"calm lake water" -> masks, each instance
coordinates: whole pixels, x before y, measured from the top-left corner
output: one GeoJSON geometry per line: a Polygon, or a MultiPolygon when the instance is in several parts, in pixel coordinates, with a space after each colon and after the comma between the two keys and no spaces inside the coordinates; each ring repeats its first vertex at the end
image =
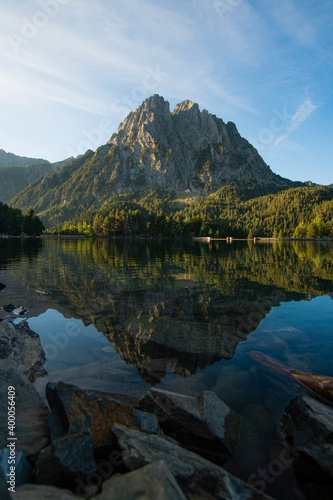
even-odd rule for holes
{"type": "MultiPolygon", "coordinates": [[[[9,302],[28,308],[27,320],[30,328],[39,334],[47,357],[45,368],[49,375],[36,381],[36,388],[44,397],[44,386],[49,381],[64,381],[84,388],[142,396],[151,386],[195,396],[206,390],[212,390],[231,407],[252,423],[243,439],[237,457],[238,466],[225,464],[227,468],[245,479],[278,457],[285,445],[280,434],[280,418],[289,401],[305,390],[290,379],[289,370],[293,369],[333,376],[332,354],[333,350],[333,245],[328,242],[291,242],[266,244],[214,242],[210,243],[154,241],[150,242],[130,241],[37,239],[33,240],[8,240],[0,242],[0,281],[8,286],[0,295],[0,307],[9,302]]],[[[276,498],[303,498],[291,468],[276,478],[265,490],[276,498]]]]}

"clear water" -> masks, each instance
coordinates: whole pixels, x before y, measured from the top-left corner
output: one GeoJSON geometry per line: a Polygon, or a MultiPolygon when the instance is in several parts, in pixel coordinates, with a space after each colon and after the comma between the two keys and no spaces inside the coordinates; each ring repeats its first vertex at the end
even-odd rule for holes
{"type": "MultiPolygon", "coordinates": [[[[11,301],[17,306],[24,305],[29,311],[26,316],[30,328],[39,334],[47,357],[45,368],[49,374],[35,383],[42,396],[46,382],[61,380],[84,388],[142,396],[151,386],[195,396],[206,390],[212,390],[230,406],[253,424],[254,428],[248,432],[237,458],[240,468],[226,464],[227,468],[247,480],[252,476],[255,483],[257,471],[277,458],[285,446],[280,431],[280,418],[289,401],[305,391],[290,378],[289,370],[293,369],[333,376],[332,354],[333,350],[333,247],[331,243],[297,242],[266,244],[214,242],[210,244],[193,242],[77,240],[42,239],[1,241],[0,280],[8,286],[0,295],[0,307],[11,301]]],[[[266,484],[266,492],[277,498],[303,498],[291,467],[266,484]]]]}

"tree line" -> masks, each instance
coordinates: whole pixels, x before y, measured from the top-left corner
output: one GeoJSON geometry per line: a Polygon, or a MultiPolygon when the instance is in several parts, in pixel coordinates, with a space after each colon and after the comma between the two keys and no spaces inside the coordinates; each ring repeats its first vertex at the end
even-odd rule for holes
{"type": "Polygon", "coordinates": [[[25,215],[24,215],[20,209],[10,207],[6,204],[0,203],[0,234],[7,235],[17,236],[24,234],[31,236],[39,236],[45,229],[44,225],[40,218],[35,214],[32,208],[29,209],[25,215]]]}

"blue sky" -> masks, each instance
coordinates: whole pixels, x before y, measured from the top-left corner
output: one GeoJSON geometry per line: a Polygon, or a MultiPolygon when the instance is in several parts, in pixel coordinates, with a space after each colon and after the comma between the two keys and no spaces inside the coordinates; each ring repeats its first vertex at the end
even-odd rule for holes
{"type": "Polygon", "coordinates": [[[55,161],[93,149],[106,142],[129,111],[135,110],[147,96],[158,93],[170,102],[171,109],[181,100],[190,99],[225,120],[235,122],[240,133],[254,145],[274,172],[292,179],[327,184],[333,182],[332,161],[333,69],[333,2],[329,0],[171,0],[17,0],[12,2],[1,1],[0,40],[0,148],[20,155],[44,158],[55,161]]]}

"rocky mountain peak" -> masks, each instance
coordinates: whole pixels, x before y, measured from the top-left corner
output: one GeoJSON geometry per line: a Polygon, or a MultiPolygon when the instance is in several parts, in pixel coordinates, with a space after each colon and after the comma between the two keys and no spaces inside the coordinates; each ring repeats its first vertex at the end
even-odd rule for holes
{"type": "Polygon", "coordinates": [[[198,104],[193,102],[189,100],[184,100],[175,106],[175,107],[172,114],[175,115],[179,114],[180,112],[184,112],[192,110],[192,112],[199,112],[200,114],[199,106],[198,104]]]}
{"type": "Polygon", "coordinates": [[[255,149],[246,139],[242,138],[234,124],[230,122],[226,123],[206,110],[200,111],[198,104],[188,100],[182,100],[171,113],[169,102],[155,93],[146,100],[122,122],[107,144],[88,154],[56,172],[56,175],[44,177],[43,185],[39,184],[35,191],[23,193],[19,201],[20,207],[31,204],[31,199],[41,199],[37,207],[40,212],[48,210],[51,202],[54,206],[62,206],[64,211],[78,205],[86,207],[101,207],[115,195],[130,192],[140,193],[156,187],[179,192],[189,191],[194,194],[207,195],[232,182],[247,182],[282,188],[290,186],[290,182],[274,174],[255,149]]]}

